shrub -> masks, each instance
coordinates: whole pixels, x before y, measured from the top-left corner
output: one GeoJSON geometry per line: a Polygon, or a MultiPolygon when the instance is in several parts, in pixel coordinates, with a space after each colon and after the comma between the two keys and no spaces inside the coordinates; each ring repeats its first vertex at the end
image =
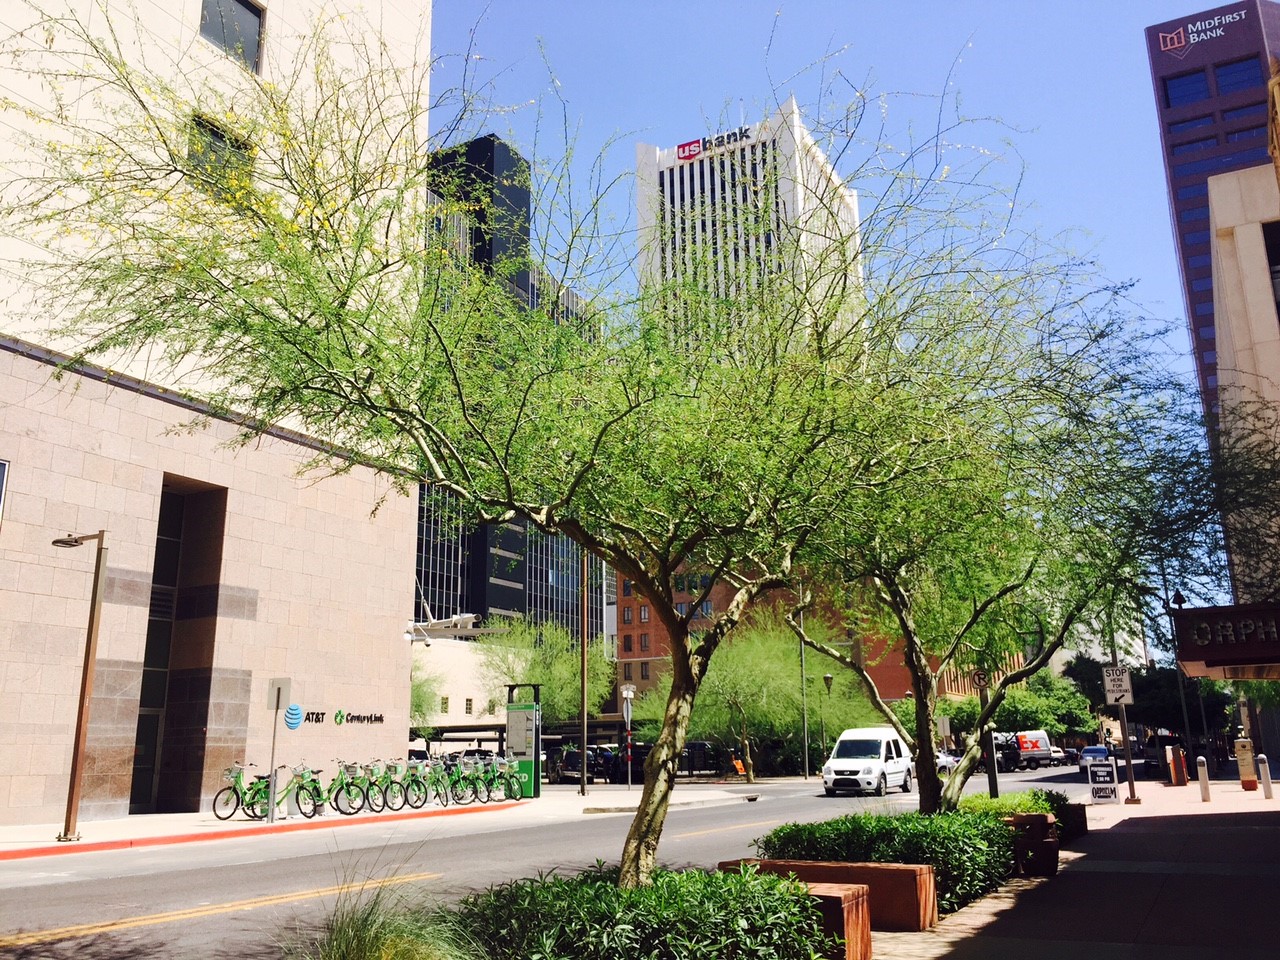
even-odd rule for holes
{"type": "Polygon", "coordinates": [[[461,901],[455,914],[463,929],[479,945],[481,954],[493,960],[694,960],[701,958],[752,958],[756,960],[809,959],[824,955],[834,944],[822,935],[820,909],[802,885],[784,878],[758,874],[748,869],[739,873],[657,872],[649,886],[633,890],[618,889],[616,870],[597,869],[574,877],[547,876],[502,884],[461,901]]]}
{"type": "Polygon", "coordinates": [[[929,864],[934,868],[939,910],[948,914],[996,889],[1013,871],[1013,834],[999,818],[985,813],[953,812],[928,816],[909,814],[894,816],[865,814],[851,815],[820,823],[783,825],[753,843],[763,859],[782,859],[929,864]]]}
{"type": "Polygon", "coordinates": [[[1023,813],[1055,813],[1046,791],[1031,789],[1002,795],[994,798],[980,794],[967,795],[961,798],[958,805],[959,810],[970,813],[985,813],[1000,817],[1005,817],[1023,813]]]}
{"type": "Polygon", "coordinates": [[[341,899],[326,923],[323,933],[313,941],[294,945],[286,949],[285,954],[291,960],[468,960],[479,953],[470,946],[445,913],[411,911],[402,904],[392,904],[381,889],[367,896],[358,895],[341,899]]]}

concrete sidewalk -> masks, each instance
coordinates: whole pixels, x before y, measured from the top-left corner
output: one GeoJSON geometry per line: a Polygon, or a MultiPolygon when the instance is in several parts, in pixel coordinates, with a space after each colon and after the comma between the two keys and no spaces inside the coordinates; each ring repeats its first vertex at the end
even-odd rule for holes
{"type": "MultiPolygon", "coordinates": [[[[431,803],[421,809],[375,814],[365,811],[349,817],[330,811],[309,820],[297,815],[271,823],[248,820],[242,811],[225,821],[217,820],[211,812],[139,815],[109,820],[79,821],[80,841],[57,842],[63,824],[0,826],[0,861],[140,847],[197,842],[451,816],[512,815],[513,811],[561,818],[578,814],[634,813],[641,792],[638,786],[629,791],[625,786],[598,784],[588,787],[587,796],[581,796],[575,787],[543,785],[540,798],[500,803],[439,806],[431,803]]],[[[755,796],[740,789],[732,792],[717,785],[682,784],[670,804],[672,808],[745,801],[755,796]]]]}
{"type": "Polygon", "coordinates": [[[1138,804],[1093,805],[1088,808],[1089,834],[1062,852],[1057,877],[1018,881],[942,920],[933,930],[917,933],[872,933],[875,960],[1142,960],[1274,960],[1280,953],[1272,910],[1280,893],[1280,799],[1266,799],[1261,788],[1250,793],[1230,781],[1213,781],[1210,802],[1203,803],[1198,784],[1171,788],[1159,783],[1137,783],[1138,804]]]}

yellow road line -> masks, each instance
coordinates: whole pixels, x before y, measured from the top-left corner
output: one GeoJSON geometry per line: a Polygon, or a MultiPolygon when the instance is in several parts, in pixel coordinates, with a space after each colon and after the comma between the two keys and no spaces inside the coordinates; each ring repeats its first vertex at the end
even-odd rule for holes
{"type": "Polygon", "coordinates": [[[776,819],[768,820],[709,829],[672,835],[671,839],[679,839],[700,836],[722,832],[775,825],[784,821],[776,819]]]}
{"type": "Polygon", "coordinates": [[[166,923],[246,910],[332,895],[341,894],[436,878],[442,874],[425,872],[344,884],[287,894],[271,895],[221,904],[209,905],[142,916],[90,924],[85,924],[0,937],[0,948],[16,947],[166,923]]]}

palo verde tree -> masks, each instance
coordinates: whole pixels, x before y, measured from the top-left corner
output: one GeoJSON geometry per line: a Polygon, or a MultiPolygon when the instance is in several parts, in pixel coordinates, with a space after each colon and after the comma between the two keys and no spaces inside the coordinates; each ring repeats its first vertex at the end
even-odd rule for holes
{"type": "MultiPolygon", "coordinates": [[[[514,682],[541,685],[541,714],[545,723],[567,723],[580,716],[582,696],[581,671],[581,640],[556,624],[535,624],[516,620],[503,632],[482,637],[476,643],[481,678],[495,703],[505,703],[505,685],[514,682]]],[[[614,664],[605,657],[602,641],[588,644],[587,671],[588,714],[598,713],[612,691],[614,664]]]]}
{"type": "MultiPolygon", "coordinates": [[[[865,324],[856,260],[861,254],[834,173],[804,197],[809,217],[794,216],[782,230],[757,202],[779,186],[767,171],[735,221],[724,212],[719,224],[756,252],[760,270],[715,289],[704,281],[719,261],[711,247],[688,251],[689,268],[627,292],[584,289],[589,308],[564,291],[562,280],[615,241],[594,235],[592,215],[558,221],[559,246],[534,258],[517,243],[500,262],[479,267],[468,254],[474,239],[511,212],[491,204],[426,133],[425,61],[406,62],[353,21],[336,19],[299,38],[278,34],[260,75],[241,70],[137,55],[131,38],[143,26],[103,17],[44,16],[8,40],[3,56],[48,96],[5,105],[12,128],[23,131],[24,164],[0,202],[3,231],[28,251],[8,266],[37,292],[31,324],[57,317],[56,337],[74,356],[137,368],[241,425],[245,444],[273,425],[286,425],[322,442],[307,470],[344,471],[358,463],[382,471],[408,491],[420,484],[451,497],[473,523],[523,519],[543,531],[566,535],[633,581],[671,637],[671,686],[640,803],[622,854],[622,884],[643,884],[651,873],[692,706],[713,654],[753,603],[788,582],[797,554],[836,496],[885,482],[878,437],[902,435],[903,410],[880,403],[886,371],[863,361],[894,341],[892,322],[865,324]],[[734,588],[726,606],[697,631],[674,601],[673,577],[689,567],[734,588]],[[539,297],[519,297],[527,272],[539,279],[539,297]]],[[[652,240],[665,250],[673,223],[652,240]]]]}

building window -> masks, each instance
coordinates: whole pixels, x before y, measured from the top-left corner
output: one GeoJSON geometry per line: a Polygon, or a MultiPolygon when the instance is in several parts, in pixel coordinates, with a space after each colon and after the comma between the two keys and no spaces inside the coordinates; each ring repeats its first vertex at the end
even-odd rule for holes
{"type": "Polygon", "coordinates": [[[464,714],[469,716],[473,714],[473,698],[466,698],[464,702],[464,714]]]}
{"type": "Polygon", "coordinates": [[[200,35],[242,62],[247,68],[256,73],[259,69],[259,57],[263,18],[263,10],[245,0],[202,0],[200,35]]]}
{"type": "Polygon", "coordinates": [[[1183,235],[1184,242],[1189,245],[1196,244],[1203,244],[1209,242],[1209,231],[1205,230],[1203,231],[1192,231],[1183,235]]]}
{"type": "Polygon", "coordinates": [[[647,604],[641,604],[639,610],[639,618],[640,622],[648,622],[650,618],[649,613],[649,608],[647,604]]]}
{"type": "Polygon", "coordinates": [[[649,635],[646,633],[640,633],[640,651],[648,651],[650,647],[649,635]]]}
{"type": "Polygon", "coordinates": [[[449,696],[442,696],[440,699],[440,714],[446,714],[449,712],[449,696]]]}
{"type": "Polygon", "coordinates": [[[650,678],[649,663],[643,661],[640,665],[640,676],[642,680],[647,680],[650,678]]]}
{"type": "Polygon", "coordinates": [[[1210,316],[1214,314],[1214,305],[1212,301],[1197,303],[1194,308],[1194,311],[1197,316],[1210,316]]]}
{"type": "Polygon", "coordinates": [[[623,579],[622,584],[622,596],[632,596],[632,581],[629,579],[623,579]]]}
{"type": "Polygon", "coordinates": [[[623,666],[623,672],[624,680],[631,681],[633,678],[633,671],[631,663],[625,663],[623,666]]]}
{"type": "Polygon", "coordinates": [[[1208,99],[1210,97],[1207,76],[1204,71],[1200,71],[1176,77],[1165,78],[1164,82],[1166,106],[1172,108],[1208,99]]]}
{"type": "Polygon", "coordinates": [[[1180,222],[1192,222],[1209,218],[1209,207],[1202,207],[1190,208],[1182,212],[1179,216],[1180,222]]]}
{"type": "Polygon", "coordinates": [[[1218,141],[1216,136],[1174,145],[1171,152],[1176,156],[1198,151],[1217,146],[1218,141]]]}
{"type": "Polygon", "coordinates": [[[1203,182],[1182,187],[1177,190],[1176,194],[1177,200],[1184,200],[1207,196],[1207,182],[1203,182]]]}
{"type": "Polygon", "coordinates": [[[709,618],[712,616],[713,610],[712,601],[709,599],[702,602],[699,608],[699,617],[709,618]]]}
{"type": "Polygon", "coordinates": [[[9,465],[7,461],[0,460],[0,523],[3,519],[3,513],[8,466],[9,465]]]}
{"type": "Polygon", "coordinates": [[[1211,259],[1210,255],[1195,255],[1187,258],[1187,266],[1190,268],[1203,268],[1211,266],[1211,259]]]}
{"type": "Polygon", "coordinates": [[[1267,161],[1269,157],[1266,147],[1256,147],[1220,156],[1191,161],[1173,166],[1174,177],[1209,174],[1214,174],[1267,161]]]}
{"type": "Polygon", "coordinates": [[[1261,60],[1256,56],[1227,64],[1216,65],[1214,71],[1218,94],[1222,95],[1264,85],[1261,60]]]}
{"type": "Polygon", "coordinates": [[[629,653],[633,651],[633,636],[629,634],[625,634],[623,640],[623,648],[624,652],[629,653]]]}
{"type": "Polygon", "coordinates": [[[675,609],[677,614],[682,617],[687,613],[689,605],[688,602],[682,601],[675,604],[675,609]]]}
{"type": "Polygon", "coordinates": [[[229,134],[223,129],[205,118],[197,116],[192,122],[188,145],[188,159],[197,185],[220,199],[234,203],[243,197],[251,186],[252,164],[249,143],[229,134]]]}
{"type": "Polygon", "coordinates": [[[1222,116],[1223,120],[1228,121],[1233,121],[1258,116],[1265,116],[1267,111],[1267,105],[1264,103],[1254,103],[1246,106],[1223,111],[1222,116]]]}
{"type": "Polygon", "coordinates": [[[1216,340],[1216,336],[1215,327],[1211,326],[1205,326],[1203,327],[1199,327],[1197,331],[1198,337],[1203,340],[1216,340]]]}
{"type": "Polygon", "coordinates": [[[1190,285],[1192,290],[1196,292],[1210,292],[1213,288],[1213,282],[1211,277],[1205,277],[1192,280],[1190,285]]]}
{"type": "Polygon", "coordinates": [[[1202,358],[1205,364],[1216,364],[1216,351],[1205,351],[1202,358]]]}
{"type": "Polygon", "coordinates": [[[1214,123],[1214,118],[1210,115],[1178,122],[1170,123],[1167,128],[1171,134],[1179,134],[1195,129],[1211,125],[1214,123]]]}
{"type": "Polygon", "coordinates": [[[629,624],[633,622],[633,609],[629,606],[624,606],[622,609],[622,620],[624,624],[629,624]]]}
{"type": "Polygon", "coordinates": [[[1264,126],[1257,126],[1227,133],[1227,142],[1234,142],[1265,137],[1268,129],[1264,126]]]}

